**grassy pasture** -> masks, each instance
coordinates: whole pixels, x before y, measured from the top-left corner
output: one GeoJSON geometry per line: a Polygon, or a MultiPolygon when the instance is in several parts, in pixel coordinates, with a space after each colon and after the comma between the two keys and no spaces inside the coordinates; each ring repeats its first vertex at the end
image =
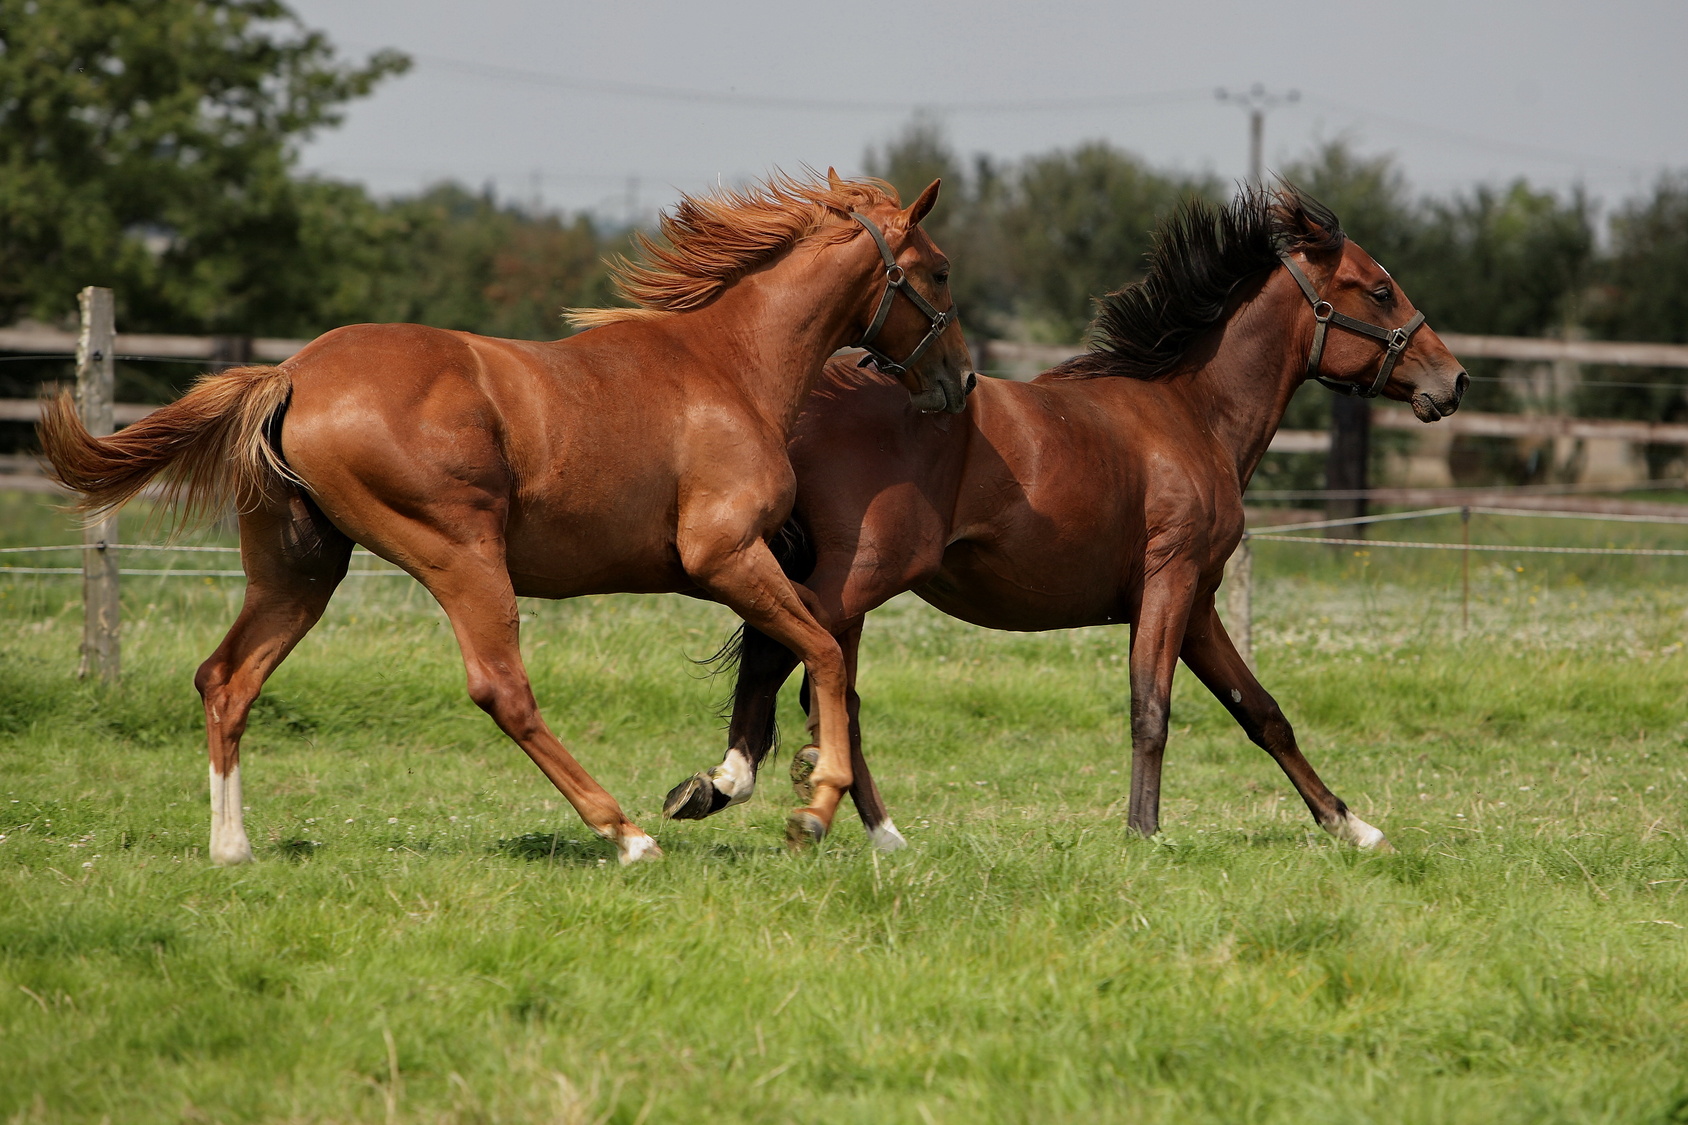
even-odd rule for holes
{"type": "MultiPolygon", "coordinates": [[[[1489,556],[1472,560],[1472,627],[1459,629],[1459,563],[1451,555],[1258,545],[1256,657],[1326,781],[1400,848],[1394,856],[1357,855],[1324,839],[1279,773],[1187,675],[1175,695],[1161,840],[1123,832],[1127,707],[1122,630],[1026,636],[983,632],[901,599],[871,621],[862,669],[869,751],[910,849],[875,858],[850,815],[824,847],[793,857],[780,844],[789,794],[776,768],[751,804],[698,824],[657,819],[667,786],[719,756],[718,685],[685,661],[712,652],[730,625],[722,610],[673,597],[524,603],[526,652],[542,704],[566,741],[667,851],[664,862],[620,870],[519,752],[465,698],[457,655],[437,610],[407,579],[353,579],[259,701],[244,756],[255,866],[209,868],[203,732],[190,677],[239,604],[239,580],[126,580],[123,687],[111,692],[73,680],[80,621],[76,579],[0,577],[0,1122],[1025,1122],[1688,1122],[1688,698],[1688,561],[1489,556]]],[[[1479,519],[1478,541],[1688,544],[1683,529],[1479,519]]],[[[0,494],[0,545],[73,539],[39,501],[0,494]]],[[[1388,538],[1458,537],[1450,521],[1389,527],[1388,538]]]]}

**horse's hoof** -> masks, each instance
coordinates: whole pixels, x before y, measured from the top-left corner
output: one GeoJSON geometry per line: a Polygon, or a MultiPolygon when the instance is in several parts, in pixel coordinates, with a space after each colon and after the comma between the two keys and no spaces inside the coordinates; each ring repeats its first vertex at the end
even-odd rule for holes
{"type": "Polygon", "coordinates": [[[907,842],[891,821],[887,820],[869,830],[867,834],[873,849],[883,853],[891,853],[902,849],[907,846],[907,842]]]}
{"type": "Polygon", "coordinates": [[[1340,840],[1363,850],[1379,854],[1392,853],[1395,849],[1390,845],[1382,831],[1360,819],[1351,812],[1346,812],[1344,816],[1325,826],[1327,831],[1340,840]]]}
{"type": "Polygon", "coordinates": [[[707,772],[700,772],[673,788],[666,797],[663,809],[663,816],[670,819],[704,819],[730,804],[730,798],[718,790],[707,772]]]}
{"type": "Polygon", "coordinates": [[[237,836],[222,836],[214,833],[208,851],[210,861],[217,866],[235,866],[253,863],[254,855],[246,835],[242,832],[237,836]]]}
{"type": "Polygon", "coordinates": [[[819,748],[813,744],[800,749],[793,758],[790,768],[790,776],[797,798],[805,804],[813,801],[814,790],[810,779],[819,761],[819,748]]]}
{"type": "Polygon", "coordinates": [[[637,862],[661,858],[663,854],[655,840],[647,835],[640,835],[623,837],[617,840],[618,857],[621,865],[627,865],[637,862]]]}
{"type": "Polygon", "coordinates": [[[827,827],[818,815],[800,808],[789,815],[786,826],[786,840],[788,845],[794,849],[800,849],[819,843],[827,835],[827,827]]]}

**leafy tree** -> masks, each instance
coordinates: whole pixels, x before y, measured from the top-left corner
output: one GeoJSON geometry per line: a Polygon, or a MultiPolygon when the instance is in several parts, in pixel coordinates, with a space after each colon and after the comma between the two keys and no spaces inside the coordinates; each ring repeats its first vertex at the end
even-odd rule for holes
{"type": "Polygon", "coordinates": [[[1576,318],[1578,301],[1589,280],[1595,245],[1591,206],[1580,191],[1563,200],[1551,193],[1536,191],[1521,180],[1502,190],[1481,186],[1470,193],[1431,203],[1411,257],[1414,301],[1438,323],[1465,332],[1524,336],[1558,333],[1576,318]]]}
{"type": "Polygon", "coordinates": [[[981,155],[967,171],[934,120],[918,116],[890,144],[870,150],[865,163],[869,173],[889,180],[906,198],[940,175],[946,184],[927,227],[952,260],[957,299],[970,332],[992,336],[1027,336],[1061,342],[1077,340],[1093,316],[1094,298],[1139,278],[1152,230],[1159,218],[1188,193],[1214,194],[1213,182],[1155,173],[1138,159],[1100,142],[1028,159],[1005,169],[981,155]]]}
{"type": "Polygon", "coordinates": [[[356,189],[293,178],[298,146],[315,129],[338,122],[342,105],[409,65],[397,52],[380,52],[361,65],[342,64],[323,34],[305,29],[282,0],[0,0],[0,258],[0,321],[29,316],[56,321],[73,311],[75,290],[91,282],[115,288],[126,328],[287,334],[329,327],[360,287],[336,275],[377,253],[386,228],[378,210],[356,189]]]}
{"type": "MultiPolygon", "coordinates": [[[[1619,210],[1611,223],[1611,253],[1602,266],[1602,283],[1594,287],[1585,318],[1594,334],[1611,339],[1688,343],[1688,172],[1661,177],[1647,199],[1633,201],[1619,210]]],[[[1680,369],[1610,368],[1592,370],[1593,382],[1613,382],[1653,386],[1584,387],[1583,399],[1590,413],[1678,421],[1688,416],[1680,369]],[[1592,400],[1599,399],[1600,409],[1594,410],[1592,400]]],[[[1680,456],[1680,449],[1654,449],[1649,452],[1657,467],[1680,456]]]]}
{"type": "Polygon", "coordinates": [[[1077,340],[1093,316],[1095,298],[1140,278],[1155,224],[1183,198],[1192,194],[1215,195],[1217,186],[1209,179],[1193,179],[1154,172],[1137,158],[1098,141],[1072,150],[1028,159],[1016,172],[1011,198],[1003,214],[1004,244],[1022,297],[1018,309],[1032,333],[1058,340],[1077,340]]]}
{"type": "Polygon", "coordinates": [[[1328,205],[1340,218],[1345,231],[1389,270],[1398,270],[1411,255],[1421,231],[1421,211],[1411,197],[1405,177],[1389,155],[1366,157],[1354,152],[1345,141],[1338,140],[1321,145],[1308,158],[1289,165],[1282,178],[1328,205]]]}
{"type": "Polygon", "coordinates": [[[1630,203],[1619,210],[1611,223],[1612,247],[1595,308],[1591,310],[1590,325],[1608,338],[1668,342],[1688,342],[1688,172],[1663,177],[1653,188],[1650,198],[1630,203]]]}
{"type": "Polygon", "coordinates": [[[366,319],[414,322],[503,336],[550,339],[568,334],[559,314],[564,307],[601,305],[613,298],[602,260],[605,242],[588,217],[533,216],[453,184],[441,184],[416,197],[394,201],[384,209],[384,217],[396,226],[383,268],[373,274],[366,319]]]}
{"type": "Polygon", "coordinates": [[[969,335],[996,335],[1011,305],[1012,281],[1003,243],[1000,219],[1004,185],[989,157],[978,157],[971,172],[965,171],[936,120],[918,115],[898,136],[881,148],[870,149],[864,162],[868,174],[890,181],[906,203],[935,178],[943,178],[943,187],[936,207],[922,225],[952,260],[952,290],[969,335]]]}

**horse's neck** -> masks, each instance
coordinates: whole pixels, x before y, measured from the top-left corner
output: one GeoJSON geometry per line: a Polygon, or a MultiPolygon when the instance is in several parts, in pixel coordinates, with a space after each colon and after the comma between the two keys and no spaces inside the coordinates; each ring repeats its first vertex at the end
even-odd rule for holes
{"type": "Polygon", "coordinates": [[[1281,270],[1273,273],[1255,294],[1241,302],[1221,326],[1209,360],[1196,371],[1193,381],[1207,401],[1209,428],[1235,460],[1240,486],[1245,486],[1269,446],[1299,385],[1303,382],[1307,358],[1297,311],[1305,306],[1293,281],[1281,270]]]}
{"type": "Polygon", "coordinates": [[[767,416],[790,432],[829,356],[850,341],[856,301],[839,299],[857,290],[854,280],[839,278],[839,248],[827,248],[817,252],[800,247],[773,264],[746,276],[696,315],[712,323],[724,357],[730,360],[733,376],[767,416]]]}

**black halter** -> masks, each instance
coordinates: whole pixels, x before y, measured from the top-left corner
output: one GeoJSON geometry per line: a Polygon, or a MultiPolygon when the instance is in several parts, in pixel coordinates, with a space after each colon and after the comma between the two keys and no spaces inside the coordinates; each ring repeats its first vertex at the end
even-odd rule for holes
{"type": "Polygon", "coordinates": [[[1280,253],[1279,257],[1313,307],[1316,324],[1313,342],[1308,361],[1306,377],[1315,379],[1328,389],[1344,395],[1371,398],[1377,397],[1387,383],[1390,373],[1414,334],[1425,322],[1425,315],[1420,311],[1402,327],[1389,329],[1350,317],[1336,311],[1330,302],[1321,299],[1304,273],[1288,254],[1280,253]],[[1386,349],[1376,378],[1368,390],[1357,384],[1334,381],[1320,375],[1319,370],[1328,325],[1334,323],[1339,327],[1383,341],[1386,349]]]}
{"type": "Polygon", "coordinates": [[[860,212],[850,212],[851,218],[862,224],[874,240],[885,264],[886,287],[869,327],[857,345],[868,353],[861,365],[871,361],[884,373],[893,377],[901,376],[908,367],[914,366],[957,317],[955,310],[941,313],[910,284],[878,226],[860,212]],[[929,330],[907,358],[899,363],[874,347],[873,343],[883,326],[896,295],[900,290],[929,321],[929,330]]]}

